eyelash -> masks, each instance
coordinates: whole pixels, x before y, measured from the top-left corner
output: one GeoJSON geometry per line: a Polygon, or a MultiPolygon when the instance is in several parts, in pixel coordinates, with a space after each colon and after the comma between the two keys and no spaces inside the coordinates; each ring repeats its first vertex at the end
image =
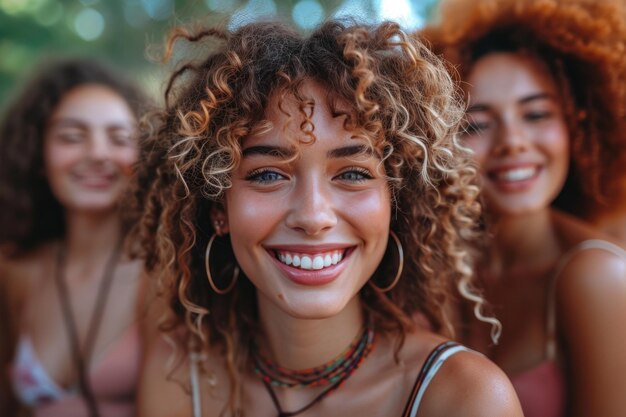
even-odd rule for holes
{"type": "Polygon", "coordinates": [[[265,168],[261,169],[255,170],[249,173],[245,178],[247,181],[254,182],[260,184],[266,184],[277,181],[279,179],[262,179],[263,175],[268,174],[273,174],[283,179],[287,177],[271,169],[265,168]]]}
{"type": "Polygon", "coordinates": [[[468,122],[464,127],[462,131],[463,134],[466,135],[480,134],[482,132],[486,130],[490,127],[490,123],[482,122],[484,123],[474,122],[468,122]]]}
{"type": "Polygon", "coordinates": [[[548,111],[537,111],[533,112],[528,112],[525,116],[526,119],[530,121],[538,121],[547,119],[551,117],[552,113],[548,111]]]}
{"type": "MultiPolygon", "coordinates": [[[[248,181],[260,184],[269,184],[287,178],[285,175],[281,174],[270,168],[264,168],[250,172],[244,179],[248,181]],[[269,179],[263,177],[270,174],[275,178],[269,179]]],[[[354,183],[360,183],[374,178],[373,177],[370,172],[366,169],[359,167],[351,167],[336,176],[335,178],[341,180],[354,183]],[[355,174],[360,178],[349,179],[342,177],[348,174],[355,174]]]]}
{"type": "Polygon", "coordinates": [[[350,167],[335,177],[335,178],[342,179],[341,177],[347,174],[352,174],[356,173],[361,178],[355,179],[347,179],[343,178],[343,180],[350,182],[356,183],[360,183],[369,180],[374,179],[370,172],[366,169],[359,167],[350,167]]]}

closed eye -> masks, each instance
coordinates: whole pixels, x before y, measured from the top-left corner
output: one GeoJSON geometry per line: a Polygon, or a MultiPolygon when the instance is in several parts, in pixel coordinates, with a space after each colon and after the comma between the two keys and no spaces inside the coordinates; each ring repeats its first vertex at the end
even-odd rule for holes
{"type": "Polygon", "coordinates": [[[552,116],[553,112],[543,111],[536,111],[534,112],[529,112],[524,115],[524,118],[528,121],[539,121],[543,120],[548,119],[552,116]]]}
{"type": "Polygon", "coordinates": [[[469,122],[465,124],[462,130],[462,134],[467,135],[472,135],[479,134],[487,130],[491,127],[491,123],[487,122],[477,122],[473,121],[475,122],[469,122]]]}

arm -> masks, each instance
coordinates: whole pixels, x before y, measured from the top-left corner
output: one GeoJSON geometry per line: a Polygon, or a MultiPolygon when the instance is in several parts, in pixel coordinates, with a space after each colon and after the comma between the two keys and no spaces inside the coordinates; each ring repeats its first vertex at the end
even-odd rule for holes
{"type": "Polygon", "coordinates": [[[571,376],[570,408],[575,416],[601,415],[607,417],[626,416],[626,403],[623,399],[623,388],[626,383],[626,356],[625,352],[626,330],[626,260],[607,252],[598,250],[589,250],[580,253],[568,265],[558,280],[556,291],[557,305],[557,323],[566,357],[568,370],[571,376]]]}
{"type": "Polygon", "coordinates": [[[448,359],[433,380],[426,392],[423,408],[417,416],[466,417],[524,417],[519,401],[509,380],[503,372],[494,364],[482,355],[472,352],[460,352],[448,359]]]}

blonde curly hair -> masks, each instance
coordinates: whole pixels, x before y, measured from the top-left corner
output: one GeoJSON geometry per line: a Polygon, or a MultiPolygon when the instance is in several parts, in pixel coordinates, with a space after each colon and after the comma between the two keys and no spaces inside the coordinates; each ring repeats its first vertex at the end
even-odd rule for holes
{"type": "MultiPolygon", "coordinates": [[[[482,298],[472,290],[472,261],[469,242],[476,237],[475,225],[480,211],[474,168],[470,165],[468,153],[454,137],[463,112],[456,90],[443,64],[422,43],[406,34],[393,22],[371,27],[342,21],[329,21],[305,37],[283,24],[267,22],[248,24],[234,31],[207,29],[193,33],[181,28],[173,30],[165,52],[170,55],[177,40],[184,39],[206,54],[201,60],[184,62],[171,78],[167,87],[165,110],[153,116],[152,128],[144,138],[135,194],[144,215],[137,227],[148,269],[158,278],[160,288],[174,312],[163,328],[171,330],[186,324],[185,343],[194,342],[195,349],[221,348],[231,377],[231,393],[239,387],[238,377],[248,362],[248,347],[258,328],[255,289],[247,279],[239,279],[230,294],[216,295],[207,282],[204,266],[204,250],[214,231],[209,214],[213,208],[221,208],[225,190],[230,186],[230,175],[242,159],[241,139],[266,126],[265,113],[270,97],[296,98],[303,109],[308,103],[299,90],[305,80],[314,80],[324,85],[333,96],[352,105],[353,117],[345,126],[367,140],[382,155],[395,210],[390,224],[405,248],[405,268],[397,286],[383,295],[366,285],[360,293],[365,312],[379,332],[397,335],[401,344],[417,313],[425,314],[434,330],[451,333],[451,323],[444,307],[457,293],[474,303],[477,317],[494,325],[494,335],[500,334],[497,320],[482,315],[482,298]]],[[[229,281],[237,260],[225,254],[223,265],[212,266],[229,281]]],[[[397,270],[385,258],[379,269],[397,270]]]]}
{"type": "Polygon", "coordinates": [[[431,42],[434,51],[444,56],[453,66],[452,73],[465,80],[476,61],[490,52],[520,52],[527,53],[546,63],[560,91],[571,141],[571,169],[565,186],[556,202],[557,207],[581,215],[592,209],[594,204],[606,204],[614,186],[621,180],[626,152],[626,4],[621,0],[483,0],[479,1],[443,0],[434,23],[421,31],[419,35],[431,42]]]}

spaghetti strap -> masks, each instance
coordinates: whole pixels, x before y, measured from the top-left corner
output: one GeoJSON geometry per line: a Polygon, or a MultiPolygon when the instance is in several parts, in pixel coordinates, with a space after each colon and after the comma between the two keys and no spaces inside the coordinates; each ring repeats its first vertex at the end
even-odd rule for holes
{"type": "Polygon", "coordinates": [[[547,337],[545,349],[545,355],[548,360],[556,360],[556,299],[556,286],[558,278],[564,269],[574,256],[582,251],[592,249],[599,249],[613,254],[626,260],[626,251],[620,247],[608,241],[597,239],[591,239],[580,242],[564,254],[564,255],[559,261],[551,280],[548,294],[546,316],[546,335],[547,337]]]}
{"type": "Polygon", "coordinates": [[[425,361],[417,377],[403,413],[401,417],[415,417],[419,409],[421,401],[428,386],[443,364],[448,358],[457,353],[463,351],[470,351],[469,349],[455,342],[448,341],[440,344],[434,348],[425,361]]]}
{"type": "Polygon", "coordinates": [[[200,388],[199,372],[198,367],[198,363],[201,359],[201,355],[197,352],[191,352],[189,360],[190,366],[190,377],[191,393],[192,401],[193,417],[201,417],[202,415],[200,388]]]}

